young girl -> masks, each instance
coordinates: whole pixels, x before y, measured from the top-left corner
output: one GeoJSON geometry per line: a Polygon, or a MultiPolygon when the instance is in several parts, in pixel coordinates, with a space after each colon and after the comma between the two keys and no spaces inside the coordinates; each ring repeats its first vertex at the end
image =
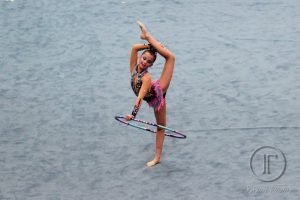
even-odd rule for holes
{"type": "MultiPolygon", "coordinates": [[[[131,52],[130,62],[131,84],[133,90],[137,97],[132,114],[126,116],[126,119],[129,120],[133,119],[137,114],[141,105],[143,99],[145,100],[150,106],[154,108],[154,112],[157,124],[164,126],[166,126],[166,103],[165,96],[171,80],[174,68],[175,56],[166,48],[155,39],[147,30],[144,24],[138,21],[138,24],[141,30],[141,39],[145,40],[149,42],[147,45],[143,44],[137,44],[133,45],[131,52]],[[157,52],[165,58],[165,63],[160,78],[156,81],[152,81],[151,74],[147,71],[153,64],[156,59],[157,52]],[[142,51],[140,50],[144,50],[141,55],[138,64],[138,51],[142,51]]],[[[163,145],[165,135],[164,134],[164,129],[157,128],[156,139],[156,147],[155,158],[147,163],[147,166],[153,166],[159,163],[160,161],[163,145]]]]}

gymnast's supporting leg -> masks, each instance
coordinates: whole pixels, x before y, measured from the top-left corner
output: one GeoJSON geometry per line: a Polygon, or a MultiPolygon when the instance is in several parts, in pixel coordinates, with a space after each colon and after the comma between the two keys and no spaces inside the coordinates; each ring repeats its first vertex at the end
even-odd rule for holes
{"type": "MultiPolygon", "coordinates": [[[[160,128],[157,128],[156,139],[156,145],[155,158],[147,163],[147,166],[150,167],[155,165],[159,163],[160,161],[161,156],[162,152],[165,135],[165,130],[160,128]]],[[[156,120],[157,124],[161,125],[166,126],[166,101],[164,105],[159,111],[154,111],[155,113],[156,120]]]]}

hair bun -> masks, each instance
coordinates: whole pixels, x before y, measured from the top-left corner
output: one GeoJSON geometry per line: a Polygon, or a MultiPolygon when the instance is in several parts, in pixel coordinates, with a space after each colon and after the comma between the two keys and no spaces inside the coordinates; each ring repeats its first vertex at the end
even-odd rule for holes
{"type": "Polygon", "coordinates": [[[154,53],[158,52],[157,51],[150,43],[149,46],[149,50],[153,52],[154,53]]]}

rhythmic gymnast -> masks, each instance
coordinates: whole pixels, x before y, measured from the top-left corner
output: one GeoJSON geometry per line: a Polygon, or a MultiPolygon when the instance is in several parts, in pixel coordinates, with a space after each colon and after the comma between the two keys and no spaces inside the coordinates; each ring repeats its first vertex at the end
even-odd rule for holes
{"type": "MultiPolygon", "coordinates": [[[[132,114],[126,116],[126,120],[130,120],[136,117],[143,100],[145,100],[150,106],[154,108],[154,112],[157,124],[161,125],[166,126],[166,98],[165,100],[166,93],[171,81],[173,73],[175,61],[175,55],[160,43],[151,35],[142,22],[138,21],[138,24],[141,30],[141,34],[140,38],[144,40],[148,41],[149,44],[134,44],[131,51],[130,64],[131,82],[131,86],[137,98],[135,102],[134,107],[132,114]],[[148,68],[150,68],[156,60],[157,52],[163,57],[165,58],[165,63],[160,77],[157,81],[152,81],[151,75],[148,71],[148,68]],[[141,55],[138,62],[138,51],[144,50],[141,55]]],[[[148,162],[146,166],[154,166],[160,162],[163,147],[164,139],[165,135],[164,134],[165,130],[161,128],[157,128],[156,137],[156,148],[155,155],[154,159],[148,162]]]]}

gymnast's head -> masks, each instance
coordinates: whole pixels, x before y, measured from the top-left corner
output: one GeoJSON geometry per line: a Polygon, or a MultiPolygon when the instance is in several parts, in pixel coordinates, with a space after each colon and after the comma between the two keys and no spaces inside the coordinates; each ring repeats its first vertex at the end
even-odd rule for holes
{"type": "Polygon", "coordinates": [[[141,55],[140,60],[140,67],[144,69],[148,69],[147,68],[152,66],[156,59],[157,55],[157,53],[155,49],[151,47],[150,49],[146,49],[141,55]]]}

